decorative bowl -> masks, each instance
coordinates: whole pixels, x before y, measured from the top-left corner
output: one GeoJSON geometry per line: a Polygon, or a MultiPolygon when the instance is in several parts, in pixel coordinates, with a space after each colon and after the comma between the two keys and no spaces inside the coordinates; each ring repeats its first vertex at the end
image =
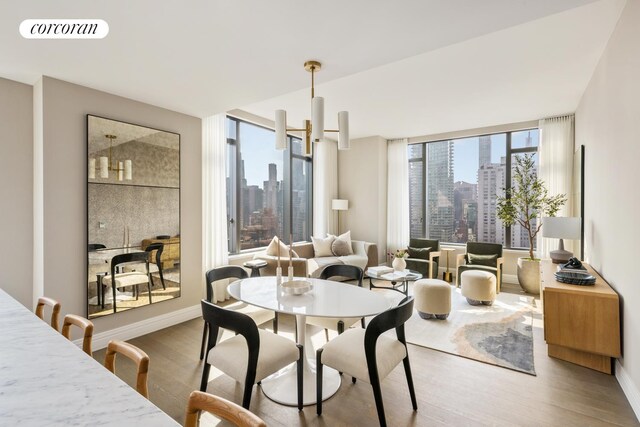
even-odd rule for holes
{"type": "Polygon", "coordinates": [[[310,281],[304,280],[293,280],[291,281],[283,282],[281,286],[283,293],[291,295],[301,295],[313,289],[313,285],[310,281]]]}

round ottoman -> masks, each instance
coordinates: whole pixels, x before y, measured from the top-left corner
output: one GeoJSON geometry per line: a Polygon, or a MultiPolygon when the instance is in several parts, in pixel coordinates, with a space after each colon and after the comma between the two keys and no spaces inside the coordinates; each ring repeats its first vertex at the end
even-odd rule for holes
{"type": "Polygon", "coordinates": [[[436,318],[442,320],[447,318],[451,310],[451,287],[447,282],[436,279],[422,279],[414,282],[415,307],[421,318],[426,319],[436,318]]]}
{"type": "Polygon", "coordinates": [[[496,296],[496,277],[491,273],[479,270],[470,270],[461,273],[461,294],[466,298],[468,303],[472,305],[478,305],[482,304],[491,306],[496,296]]]}

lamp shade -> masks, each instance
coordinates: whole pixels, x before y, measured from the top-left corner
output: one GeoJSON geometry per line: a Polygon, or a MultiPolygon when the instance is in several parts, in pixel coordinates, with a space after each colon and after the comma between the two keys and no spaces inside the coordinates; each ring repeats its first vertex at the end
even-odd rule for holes
{"type": "Polygon", "coordinates": [[[324,98],[320,97],[314,97],[312,100],[312,141],[316,142],[324,140],[324,98]]]}
{"type": "Polygon", "coordinates": [[[277,150],[285,150],[287,146],[286,118],[286,110],[276,110],[275,119],[275,138],[276,136],[275,146],[277,150]]]}
{"type": "Polygon", "coordinates": [[[88,174],[88,178],[91,179],[95,179],[95,172],[96,164],[96,160],[95,158],[91,158],[89,159],[88,174]]]}
{"type": "Polygon", "coordinates": [[[107,157],[100,157],[100,178],[108,178],[109,176],[109,158],[107,157]]]}
{"type": "Polygon", "coordinates": [[[349,128],[349,120],[347,111],[342,111],[338,113],[338,125],[339,133],[338,146],[339,150],[346,150],[350,149],[349,128]]]}
{"type": "Polygon", "coordinates": [[[570,239],[580,239],[581,225],[581,218],[577,217],[549,217],[543,218],[542,227],[543,237],[551,238],[570,239]]]}
{"type": "Polygon", "coordinates": [[[332,202],[332,210],[348,210],[348,200],[344,199],[333,199],[332,202]]]}

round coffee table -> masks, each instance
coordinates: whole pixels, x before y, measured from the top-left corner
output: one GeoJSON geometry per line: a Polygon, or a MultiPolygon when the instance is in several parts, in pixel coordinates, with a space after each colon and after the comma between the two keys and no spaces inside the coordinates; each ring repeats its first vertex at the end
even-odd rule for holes
{"type": "Polygon", "coordinates": [[[387,289],[396,291],[408,296],[408,282],[418,280],[423,277],[421,273],[413,270],[406,270],[402,273],[396,272],[396,271],[389,273],[379,275],[371,273],[367,270],[365,273],[365,278],[369,278],[370,286],[371,289],[387,289]],[[372,279],[385,280],[391,282],[391,286],[382,286],[374,285],[372,279]]]}

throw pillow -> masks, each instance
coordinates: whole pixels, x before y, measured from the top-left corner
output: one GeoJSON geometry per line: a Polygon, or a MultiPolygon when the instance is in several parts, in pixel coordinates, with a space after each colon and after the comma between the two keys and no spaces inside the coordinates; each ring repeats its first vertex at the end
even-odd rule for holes
{"type": "Polygon", "coordinates": [[[420,259],[429,260],[429,256],[432,249],[431,247],[426,248],[422,248],[408,247],[407,250],[408,250],[409,258],[420,259]]]}
{"type": "Polygon", "coordinates": [[[337,237],[330,234],[328,234],[328,238],[329,236],[333,237],[337,240],[342,240],[346,242],[346,247],[348,251],[349,252],[345,255],[349,255],[353,254],[352,243],[350,234],[350,230],[338,236],[337,237]]]}
{"type": "Polygon", "coordinates": [[[332,244],[335,239],[335,236],[329,236],[325,238],[318,238],[313,236],[311,237],[314,250],[314,257],[322,257],[333,256],[332,249],[331,251],[332,244]]]}
{"type": "Polygon", "coordinates": [[[351,247],[347,241],[342,239],[336,238],[333,242],[331,248],[333,255],[340,257],[341,256],[346,256],[352,254],[351,247]]]}
{"type": "Polygon", "coordinates": [[[479,265],[492,267],[496,267],[496,261],[498,257],[497,254],[489,255],[484,255],[467,253],[468,264],[473,265],[479,265]]]}
{"type": "MultiPolygon", "coordinates": [[[[274,237],[266,249],[265,254],[270,256],[274,256],[274,257],[278,255],[278,242],[280,246],[280,258],[288,258],[289,254],[289,247],[284,243],[277,238],[275,235],[274,237]]],[[[293,249],[292,254],[293,258],[298,258],[298,254],[293,249]]]]}

